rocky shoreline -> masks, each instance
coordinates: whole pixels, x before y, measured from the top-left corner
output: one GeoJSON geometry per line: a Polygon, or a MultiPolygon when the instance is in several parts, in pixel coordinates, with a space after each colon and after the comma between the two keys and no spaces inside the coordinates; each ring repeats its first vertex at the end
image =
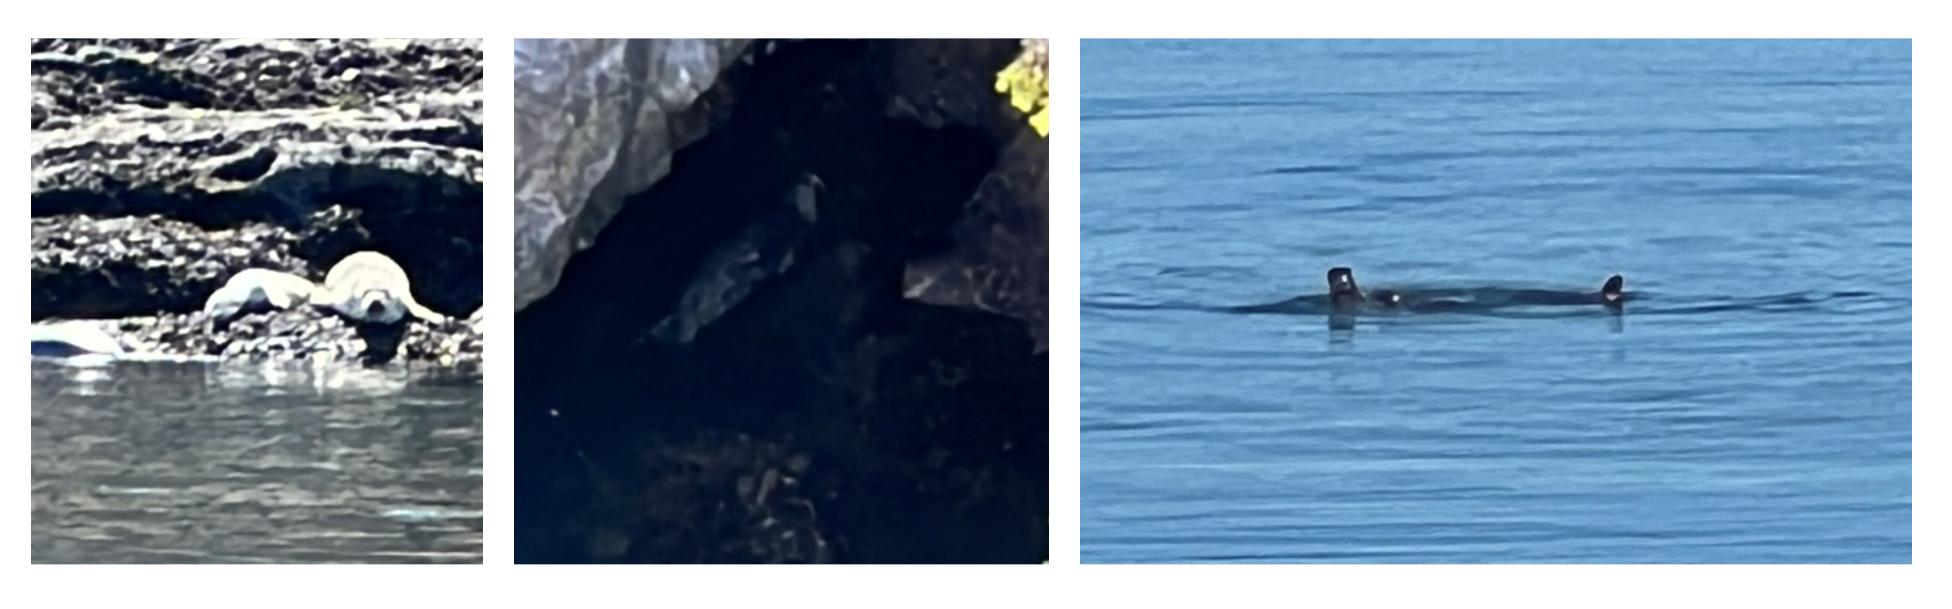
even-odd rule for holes
{"type": "Polygon", "coordinates": [[[397,360],[443,364],[478,362],[481,356],[482,56],[479,40],[34,40],[32,44],[33,320],[92,320],[133,352],[269,360],[351,361],[366,358],[368,336],[331,314],[308,307],[253,313],[224,324],[201,312],[205,299],[231,276],[250,268],[277,270],[318,282],[334,262],[358,250],[380,250],[399,262],[411,278],[413,295],[451,320],[399,328],[397,360]]]}

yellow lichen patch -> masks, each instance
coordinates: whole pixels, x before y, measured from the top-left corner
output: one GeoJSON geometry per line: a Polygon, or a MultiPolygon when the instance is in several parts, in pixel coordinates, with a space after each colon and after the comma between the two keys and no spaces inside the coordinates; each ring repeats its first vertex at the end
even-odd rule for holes
{"type": "Polygon", "coordinates": [[[1023,51],[1012,63],[997,75],[996,88],[997,93],[1008,93],[1013,107],[1030,116],[1029,123],[1041,136],[1048,136],[1048,39],[1028,39],[1023,41],[1023,51]]]}

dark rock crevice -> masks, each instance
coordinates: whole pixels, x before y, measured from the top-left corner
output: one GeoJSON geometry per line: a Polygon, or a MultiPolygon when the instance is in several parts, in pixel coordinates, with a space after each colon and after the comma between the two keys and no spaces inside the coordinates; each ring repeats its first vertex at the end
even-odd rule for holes
{"type": "MultiPolygon", "coordinates": [[[[676,153],[669,177],[629,201],[588,250],[571,259],[556,290],[517,316],[518,561],[770,562],[1037,562],[1047,553],[1048,457],[1047,358],[1038,354],[1022,320],[905,300],[902,293],[908,263],[952,250],[969,202],[997,167],[1006,136],[981,125],[946,122],[934,127],[891,112],[891,69],[910,48],[903,41],[781,43],[778,52],[729,70],[701,103],[721,104],[726,116],[708,137],[676,153]],[[824,182],[818,222],[787,275],[769,281],[685,346],[640,339],[674,307],[707,250],[780,206],[800,175],[811,172],[824,182]],[[780,482],[759,496],[769,472],[780,482]],[[703,506],[736,506],[730,516],[703,506]]],[[[998,41],[995,65],[954,67],[992,72],[1010,60],[1016,41],[998,41]]],[[[971,104],[1005,104],[985,88],[971,104]]]]}

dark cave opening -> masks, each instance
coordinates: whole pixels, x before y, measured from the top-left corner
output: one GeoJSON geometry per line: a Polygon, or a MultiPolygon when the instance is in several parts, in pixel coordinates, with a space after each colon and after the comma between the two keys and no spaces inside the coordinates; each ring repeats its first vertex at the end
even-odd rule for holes
{"type": "Polygon", "coordinates": [[[842,562],[1034,562],[1044,559],[1048,494],[1047,355],[1034,355],[1022,323],[999,316],[911,303],[900,296],[905,263],[949,247],[949,229],[996,160],[999,145],[972,128],[932,128],[888,116],[878,73],[889,46],[884,42],[815,41],[789,44],[720,80],[737,104],[725,123],[673,157],[671,173],[649,191],[633,197],[590,247],[570,262],[556,291],[516,316],[518,562],[696,562],[799,561],[815,555],[759,538],[820,531],[842,562]],[[801,174],[820,176],[819,218],[790,271],[768,282],[685,346],[639,340],[672,309],[706,251],[778,206],[801,174]],[[751,523],[816,521],[786,534],[751,523]],[[755,492],[777,470],[796,485],[755,492]],[[745,509],[726,523],[724,503],[745,509]]]}

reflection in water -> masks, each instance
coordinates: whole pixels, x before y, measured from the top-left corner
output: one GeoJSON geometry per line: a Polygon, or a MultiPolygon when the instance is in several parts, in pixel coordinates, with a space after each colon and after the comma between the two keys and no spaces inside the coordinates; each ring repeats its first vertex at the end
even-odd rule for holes
{"type": "MultiPolygon", "coordinates": [[[[1358,323],[1358,315],[1345,312],[1331,312],[1326,315],[1329,344],[1333,346],[1344,346],[1353,344],[1354,336],[1358,323]]],[[[1546,311],[1542,313],[1535,308],[1529,311],[1486,313],[1487,317],[1528,319],[1551,319],[1591,315],[1590,311],[1576,311],[1571,313],[1546,311]]],[[[1626,307],[1621,305],[1601,307],[1602,314],[1606,317],[1608,330],[1614,334],[1624,334],[1625,326],[1626,307]]],[[[1388,314],[1374,317],[1394,318],[1401,317],[1408,314],[1403,312],[1392,312],[1388,314]]]]}
{"type": "Polygon", "coordinates": [[[371,369],[335,365],[38,360],[33,363],[32,548],[34,562],[481,562],[481,384],[478,370],[417,370],[398,365],[371,369]]]}

